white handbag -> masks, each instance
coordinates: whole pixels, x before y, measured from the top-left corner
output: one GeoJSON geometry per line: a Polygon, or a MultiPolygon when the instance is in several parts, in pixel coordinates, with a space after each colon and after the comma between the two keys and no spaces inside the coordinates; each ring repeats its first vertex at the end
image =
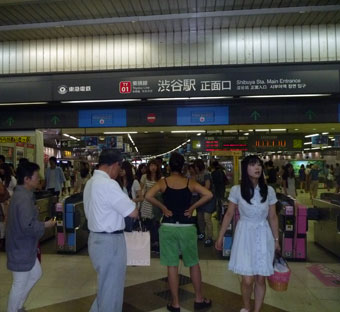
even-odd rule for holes
{"type": "Polygon", "coordinates": [[[136,231],[130,232],[124,232],[126,242],[127,256],[127,266],[150,266],[150,232],[136,231]]]}

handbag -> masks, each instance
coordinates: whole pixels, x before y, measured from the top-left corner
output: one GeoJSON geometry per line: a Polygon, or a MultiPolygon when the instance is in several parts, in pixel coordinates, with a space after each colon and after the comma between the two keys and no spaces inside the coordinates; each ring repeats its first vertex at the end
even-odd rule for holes
{"type": "Polygon", "coordinates": [[[290,279],[291,271],[286,260],[282,257],[280,253],[276,253],[275,256],[273,264],[274,271],[273,275],[267,277],[268,283],[270,287],[271,288],[276,291],[286,291],[288,287],[288,284],[290,279]]]}
{"type": "Polygon", "coordinates": [[[139,223],[140,227],[140,231],[124,232],[126,244],[127,256],[127,266],[150,266],[150,231],[142,231],[140,221],[139,223]]]}

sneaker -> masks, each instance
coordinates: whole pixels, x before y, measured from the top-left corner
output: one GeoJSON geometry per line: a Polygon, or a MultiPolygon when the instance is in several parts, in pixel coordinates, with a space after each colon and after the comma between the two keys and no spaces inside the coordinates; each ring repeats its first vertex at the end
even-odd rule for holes
{"type": "Polygon", "coordinates": [[[198,240],[203,240],[205,236],[204,234],[199,234],[198,236],[198,240]]]}
{"type": "Polygon", "coordinates": [[[205,239],[204,246],[207,247],[211,247],[213,245],[213,241],[211,239],[207,239],[206,241],[205,239]]]}

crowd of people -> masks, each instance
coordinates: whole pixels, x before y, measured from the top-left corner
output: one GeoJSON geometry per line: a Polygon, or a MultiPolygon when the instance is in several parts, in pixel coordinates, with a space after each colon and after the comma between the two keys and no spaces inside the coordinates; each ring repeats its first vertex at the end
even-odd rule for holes
{"type": "Polygon", "coordinates": [[[255,305],[254,312],[260,311],[265,295],[265,277],[273,273],[272,261],[275,252],[280,250],[278,239],[278,223],[276,213],[276,190],[293,197],[297,196],[296,187],[300,186],[300,192],[310,192],[311,199],[316,197],[320,175],[324,175],[326,187],[330,189],[335,180],[339,192],[340,176],[340,165],[334,167],[326,165],[322,172],[316,164],[301,165],[296,178],[292,164],[288,163],[279,170],[271,161],[264,163],[256,156],[247,156],[241,161],[241,184],[232,186],[228,199],[229,203],[225,214],[222,207],[225,200],[226,188],[229,182],[222,166],[214,159],[208,169],[202,158],[186,164],[183,156],[173,152],[166,166],[160,157],[141,164],[136,168],[116,150],[105,150],[100,154],[98,164],[92,173],[88,162],[81,162],[77,171],[68,163],[58,167],[56,157],[50,157],[45,173],[44,182],[40,183],[39,166],[22,158],[16,170],[5,162],[5,158],[0,154],[0,247],[4,247],[6,236],[7,266],[13,274],[13,283],[9,298],[8,311],[21,311],[29,292],[42,275],[41,266],[36,256],[38,243],[46,228],[55,226],[55,220],[42,221],[38,220],[38,211],[34,203],[34,191],[42,187],[56,196],[84,192],[84,207],[90,233],[88,242],[89,256],[98,275],[98,292],[90,311],[122,311],[124,284],[126,268],[126,247],[123,233],[126,226],[125,218],[140,219],[144,227],[151,232],[151,251],[159,252],[161,264],[167,266],[168,278],[172,299],[166,310],[180,312],[178,267],[181,255],[184,265],[190,268],[190,274],[195,292],[194,310],[210,308],[212,301],[203,297],[202,292],[197,240],[204,240],[204,246],[221,250],[224,235],[238,207],[240,215],[233,241],[229,269],[241,276],[241,289],[244,306],[242,312],[250,312],[250,299],[254,290],[255,305]],[[213,236],[213,212],[221,223],[218,237],[214,245],[213,236]]]}
{"type": "Polygon", "coordinates": [[[274,167],[273,161],[271,159],[265,163],[265,168],[264,170],[267,184],[273,187],[274,189],[292,197],[296,199],[298,191],[301,193],[308,193],[311,200],[318,196],[319,183],[323,183],[328,192],[330,192],[332,188],[335,188],[335,193],[339,193],[340,189],[340,166],[337,162],[335,166],[331,165],[325,163],[321,169],[317,163],[310,162],[307,165],[301,164],[296,174],[291,162],[279,167],[274,167]]]}

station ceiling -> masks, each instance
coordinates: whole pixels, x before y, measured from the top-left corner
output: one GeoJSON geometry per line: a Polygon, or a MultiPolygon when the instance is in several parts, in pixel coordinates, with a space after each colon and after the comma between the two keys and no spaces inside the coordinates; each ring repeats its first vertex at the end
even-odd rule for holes
{"type": "Polygon", "coordinates": [[[247,133],[251,134],[262,135],[267,134],[285,136],[285,134],[291,134],[304,135],[327,132],[331,135],[340,133],[340,124],[336,123],[331,123],[327,124],[288,124],[282,125],[278,124],[272,125],[252,125],[224,126],[170,127],[162,127],[106,128],[75,128],[53,129],[44,129],[44,135],[47,145],[51,147],[55,146],[55,140],[67,140],[63,133],[79,138],[83,136],[96,136],[100,138],[107,136],[111,136],[120,135],[124,136],[124,142],[132,144],[129,140],[127,134],[104,134],[104,132],[138,132],[130,134],[141,155],[158,155],[169,151],[177,147],[188,140],[197,137],[196,133],[189,132],[177,133],[173,133],[170,131],[182,131],[202,130],[206,131],[200,135],[204,136],[208,136],[212,137],[221,135],[228,136],[237,134],[241,136],[247,133]],[[256,132],[256,129],[269,129],[265,132],[256,132]],[[279,129],[285,129],[281,131],[276,131],[279,129]]]}
{"type": "Polygon", "coordinates": [[[232,28],[259,27],[272,27],[306,25],[332,24],[340,22],[340,6],[338,0],[243,0],[171,0],[167,1],[157,0],[67,0],[1,0],[0,5],[0,41],[26,40],[35,39],[105,35],[120,34],[118,35],[166,32],[180,32],[232,28]]]}

